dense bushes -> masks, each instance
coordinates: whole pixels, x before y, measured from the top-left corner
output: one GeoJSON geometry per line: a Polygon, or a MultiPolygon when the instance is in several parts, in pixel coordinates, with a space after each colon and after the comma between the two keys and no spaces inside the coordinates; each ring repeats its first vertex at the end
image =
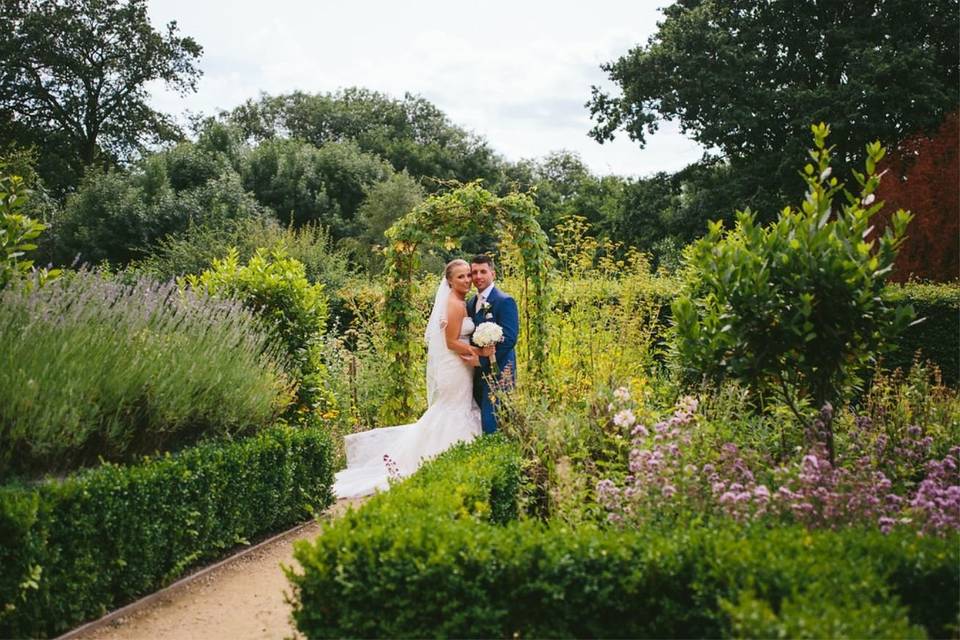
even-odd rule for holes
{"type": "Polygon", "coordinates": [[[328,309],[323,284],[311,284],[307,279],[303,264],[289,257],[280,249],[270,254],[262,250],[257,250],[246,265],[240,265],[237,249],[231,249],[225,258],[214,260],[212,268],[200,274],[188,274],[180,281],[195,291],[220,298],[238,300],[257,314],[264,330],[276,336],[284,347],[297,383],[298,405],[291,410],[303,413],[316,409],[325,410],[335,405],[326,388],[326,371],[322,361],[321,340],[326,327],[328,309]]]}
{"type": "Polygon", "coordinates": [[[0,475],[67,470],[103,459],[117,461],[194,442],[204,436],[246,434],[273,423],[291,401],[290,385],[282,352],[257,329],[254,316],[234,302],[220,302],[179,293],[175,286],[140,280],[130,287],[106,280],[93,273],[79,272],[29,292],[20,287],[7,288],[0,297],[0,475]]]}
{"type": "Polygon", "coordinates": [[[62,264],[71,264],[77,257],[82,263],[97,264],[106,261],[114,265],[124,265],[145,254],[153,244],[168,235],[185,231],[193,224],[224,224],[229,221],[269,217],[270,211],[245,191],[237,174],[225,168],[222,173],[210,173],[202,161],[204,156],[197,152],[187,153],[179,147],[169,153],[169,158],[162,155],[150,157],[130,174],[90,172],[77,192],[69,197],[62,213],[56,219],[53,227],[55,259],[62,264]],[[182,188],[178,190],[171,183],[170,171],[182,188]]]}
{"type": "Polygon", "coordinates": [[[243,158],[240,169],[244,185],[261,203],[271,208],[282,223],[305,224],[319,224],[329,229],[334,237],[341,238],[355,235],[360,230],[354,216],[372,186],[385,180],[393,173],[393,168],[378,156],[362,152],[354,143],[329,143],[318,146],[298,140],[268,140],[250,149],[243,158]]]}
{"type": "Polygon", "coordinates": [[[445,455],[416,476],[333,525],[312,545],[300,543],[295,554],[306,570],[303,576],[291,575],[299,599],[294,615],[299,629],[309,637],[345,637],[456,636],[463,637],[678,637],[735,635],[904,636],[943,635],[956,620],[957,606],[954,596],[960,583],[956,538],[921,538],[912,533],[853,530],[809,532],[801,528],[732,527],[606,531],[588,525],[574,529],[526,520],[505,522],[498,514],[510,515],[515,498],[501,499],[516,489],[517,454],[507,445],[487,438],[445,455]]]}
{"type": "MultiPolygon", "coordinates": [[[[143,274],[164,281],[188,274],[195,274],[209,268],[214,260],[225,257],[231,248],[236,248],[240,260],[246,262],[260,249],[270,252],[282,251],[291,258],[303,264],[308,282],[323,284],[327,292],[337,291],[351,274],[346,251],[334,247],[328,232],[324,228],[314,225],[306,225],[298,229],[286,227],[271,219],[250,218],[217,225],[195,225],[183,233],[166,237],[157,244],[149,256],[135,263],[123,272],[123,277],[133,274],[143,274]]],[[[331,308],[332,315],[336,315],[336,309],[331,308]]]]}
{"type": "Polygon", "coordinates": [[[33,486],[5,486],[0,494],[0,637],[53,636],[172,581],[197,562],[223,554],[233,546],[300,521],[331,504],[330,440],[322,431],[278,427],[233,444],[206,443],[173,456],[158,457],[127,468],[110,464],[66,478],[33,486]]]}
{"type": "MultiPolygon", "coordinates": [[[[305,568],[305,575],[288,574],[298,593],[294,616],[301,631],[312,637],[330,636],[387,637],[402,635],[464,635],[441,623],[443,614],[455,625],[464,618],[457,611],[460,597],[429,586],[443,571],[457,570],[455,557],[447,554],[455,551],[464,534],[457,526],[467,523],[484,523],[481,532],[491,523],[506,523],[516,518],[520,460],[515,449],[496,437],[484,437],[472,446],[460,445],[444,453],[439,461],[425,466],[411,479],[374,498],[359,511],[350,511],[311,545],[303,541],[295,546],[295,556],[305,568]],[[344,572],[338,576],[338,564],[344,572]]],[[[488,585],[473,581],[473,574],[461,574],[461,586],[474,596],[472,605],[480,609],[489,605],[488,585]]],[[[478,552],[482,553],[483,540],[476,539],[478,552]]]]}

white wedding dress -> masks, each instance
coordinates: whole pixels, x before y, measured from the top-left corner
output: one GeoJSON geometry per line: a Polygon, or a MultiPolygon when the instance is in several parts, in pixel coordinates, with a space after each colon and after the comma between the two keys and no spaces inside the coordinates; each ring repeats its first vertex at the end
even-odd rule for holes
{"type": "MultiPolygon", "coordinates": [[[[443,335],[444,320],[443,316],[450,287],[443,280],[438,291],[426,332],[428,346],[427,379],[428,409],[414,424],[380,428],[346,436],[345,441],[347,468],[336,474],[333,492],[337,498],[361,497],[388,488],[390,476],[405,477],[415,472],[423,461],[435,456],[457,443],[472,440],[482,432],[480,412],[473,397],[473,368],[447,347],[443,335]],[[392,473],[388,468],[386,456],[394,466],[392,473]]],[[[467,316],[460,325],[459,340],[468,344],[475,324],[467,316]]]]}

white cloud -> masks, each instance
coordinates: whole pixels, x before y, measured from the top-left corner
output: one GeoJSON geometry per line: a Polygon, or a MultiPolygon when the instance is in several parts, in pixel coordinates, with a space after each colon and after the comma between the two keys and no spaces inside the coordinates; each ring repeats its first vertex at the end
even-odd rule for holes
{"type": "Polygon", "coordinates": [[[182,98],[156,90],[155,106],[169,112],[211,112],[232,107],[263,92],[277,94],[293,91],[328,92],[350,86],[360,86],[398,96],[406,92],[419,94],[436,104],[456,123],[486,138],[494,149],[511,160],[542,156],[558,148],[578,152],[595,172],[634,175],[678,169],[700,157],[701,149],[669,125],[651,138],[645,151],[621,135],[615,142],[599,145],[587,136],[591,124],[586,106],[592,84],[604,85],[606,78],[598,65],[614,59],[645,40],[655,29],[657,3],[647,1],[533,2],[493,0],[479,6],[434,0],[398,3],[361,0],[350,2],[275,0],[271,2],[201,2],[182,0],[151,0],[150,11],[155,24],[177,19],[182,34],[193,36],[205,48],[198,93],[182,98]]]}

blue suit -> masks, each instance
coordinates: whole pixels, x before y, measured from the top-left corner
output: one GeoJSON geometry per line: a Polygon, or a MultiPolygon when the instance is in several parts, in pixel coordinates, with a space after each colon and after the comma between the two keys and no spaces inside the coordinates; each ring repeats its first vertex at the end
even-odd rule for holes
{"type": "MultiPolygon", "coordinates": [[[[486,322],[495,322],[503,329],[503,341],[498,344],[495,350],[497,366],[500,372],[499,382],[494,384],[500,389],[512,389],[515,383],[516,371],[516,362],[515,347],[519,331],[519,314],[517,305],[514,299],[494,286],[491,290],[483,308],[477,309],[477,294],[467,302],[467,308],[476,326],[486,322]]],[[[491,389],[494,374],[489,358],[480,357],[480,365],[474,375],[474,396],[481,410],[481,419],[483,432],[488,435],[497,431],[497,423],[491,389]]]]}

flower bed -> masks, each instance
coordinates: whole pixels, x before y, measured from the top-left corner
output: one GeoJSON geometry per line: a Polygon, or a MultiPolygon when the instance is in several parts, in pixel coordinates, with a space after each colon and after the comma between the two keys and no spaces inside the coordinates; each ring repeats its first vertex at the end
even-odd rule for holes
{"type": "Polygon", "coordinates": [[[236,545],[302,521],[332,503],[331,445],[324,431],[277,427],[236,443],[205,443],[176,455],[153,458],[131,466],[107,465],[70,476],[62,481],[50,481],[34,486],[4,486],[0,490],[0,637],[53,636],[172,582],[197,562],[220,556],[236,545]]]}
{"type": "Polygon", "coordinates": [[[404,636],[517,637],[591,636],[595,637],[788,636],[944,636],[957,618],[956,595],[960,582],[957,534],[927,538],[899,528],[886,535],[878,529],[809,530],[796,524],[772,528],[719,519],[710,524],[693,521],[677,527],[643,527],[625,531],[590,526],[574,528],[515,518],[519,484],[519,455],[513,446],[496,438],[483,438],[478,443],[449,452],[411,478],[338,521],[313,543],[300,543],[295,551],[305,574],[289,576],[295,585],[295,621],[307,637],[397,637],[404,636]]]}

